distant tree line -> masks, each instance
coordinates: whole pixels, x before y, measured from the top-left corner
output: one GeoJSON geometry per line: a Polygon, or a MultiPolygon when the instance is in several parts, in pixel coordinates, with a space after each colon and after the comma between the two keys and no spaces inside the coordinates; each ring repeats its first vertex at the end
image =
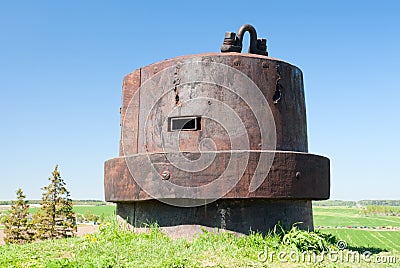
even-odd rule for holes
{"type": "Polygon", "coordinates": [[[400,216],[400,207],[395,206],[391,206],[383,205],[385,206],[379,205],[367,205],[366,207],[361,210],[362,214],[366,216],[376,216],[374,215],[383,216],[400,216]]]}
{"type": "Polygon", "coordinates": [[[313,201],[313,205],[320,206],[342,206],[353,207],[358,205],[359,206],[377,205],[380,206],[400,206],[400,200],[368,200],[354,201],[334,200],[323,200],[321,201],[313,201]]]}
{"type": "MultiPolygon", "coordinates": [[[[27,204],[38,204],[42,201],[40,200],[26,200],[27,204]]],[[[12,205],[12,202],[14,202],[10,200],[8,201],[0,201],[0,205],[12,205]]]]}
{"type": "Polygon", "coordinates": [[[73,205],[88,205],[93,206],[91,205],[98,206],[107,205],[107,202],[99,200],[73,200],[73,205]]]}
{"type": "Polygon", "coordinates": [[[8,215],[5,216],[4,225],[5,242],[11,244],[20,244],[36,240],[43,240],[60,238],[73,237],[77,230],[76,221],[76,217],[72,209],[73,205],[72,201],[70,197],[70,192],[67,190],[66,185],[58,170],[58,166],[56,166],[49,180],[49,185],[43,188],[42,198],[40,202],[41,206],[36,214],[30,220],[28,212],[29,204],[21,188],[17,190],[17,200],[12,202],[8,215]]]}
{"type": "Polygon", "coordinates": [[[385,206],[400,206],[400,200],[362,200],[357,202],[359,203],[357,204],[364,206],[372,205],[385,206]]]}
{"type": "MultiPolygon", "coordinates": [[[[99,205],[99,206],[103,205],[107,205],[107,202],[99,200],[72,200],[74,206],[75,205],[95,205],[95,206],[99,205]]],[[[40,204],[41,202],[41,200],[26,200],[27,202],[27,204],[40,204]]],[[[12,205],[12,202],[14,201],[9,200],[7,201],[0,201],[0,205],[12,205]]]]}
{"type": "Polygon", "coordinates": [[[322,201],[313,201],[313,205],[320,206],[345,206],[349,207],[356,206],[357,202],[356,201],[352,201],[334,200],[324,200],[322,201]]]}

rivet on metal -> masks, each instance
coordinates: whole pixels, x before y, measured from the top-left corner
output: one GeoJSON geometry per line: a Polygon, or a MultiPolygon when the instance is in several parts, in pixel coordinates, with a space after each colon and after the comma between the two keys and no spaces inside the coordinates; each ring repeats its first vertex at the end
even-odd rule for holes
{"type": "Polygon", "coordinates": [[[168,171],[163,171],[161,175],[162,176],[162,180],[166,180],[170,179],[170,172],[168,171]]]}
{"type": "Polygon", "coordinates": [[[302,172],[296,172],[295,177],[296,175],[296,179],[300,179],[301,173],[302,172]]]}

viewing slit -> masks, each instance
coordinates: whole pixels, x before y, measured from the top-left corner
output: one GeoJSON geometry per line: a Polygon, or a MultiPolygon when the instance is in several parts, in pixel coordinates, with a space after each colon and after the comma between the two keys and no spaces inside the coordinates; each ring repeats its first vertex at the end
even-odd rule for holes
{"type": "Polygon", "coordinates": [[[169,118],[169,122],[168,123],[169,127],[169,131],[196,131],[201,129],[201,117],[189,116],[191,117],[175,117],[169,118]]]}

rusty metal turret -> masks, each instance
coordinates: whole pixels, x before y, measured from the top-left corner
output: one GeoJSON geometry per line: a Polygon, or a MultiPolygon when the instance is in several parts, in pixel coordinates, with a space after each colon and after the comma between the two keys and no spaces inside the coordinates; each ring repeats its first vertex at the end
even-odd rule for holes
{"type": "Polygon", "coordinates": [[[302,222],[300,228],[313,229],[312,207],[311,200],[329,199],[330,186],[329,158],[308,153],[306,112],[302,73],[299,68],[283,61],[268,56],[266,39],[259,39],[253,26],[246,24],[241,27],[237,33],[227,32],[220,53],[209,53],[179,57],[159,62],[138,69],[124,77],[122,92],[120,156],[105,162],[105,193],[106,201],[117,203],[117,215],[134,227],[140,227],[149,222],[156,222],[163,227],[169,226],[188,227],[202,226],[222,228],[242,233],[252,230],[266,233],[278,222],[289,227],[296,222],[302,222]],[[249,53],[241,53],[243,37],[246,31],[250,33],[249,53]]]}

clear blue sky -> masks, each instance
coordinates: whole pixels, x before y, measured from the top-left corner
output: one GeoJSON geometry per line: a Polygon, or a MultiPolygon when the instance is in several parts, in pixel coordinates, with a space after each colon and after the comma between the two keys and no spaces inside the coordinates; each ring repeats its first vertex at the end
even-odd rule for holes
{"type": "Polygon", "coordinates": [[[219,51],[225,31],[236,31],[244,23],[254,24],[260,37],[267,37],[269,55],[287,61],[301,68],[304,74],[308,121],[309,151],[315,153],[325,155],[331,159],[331,197],[335,199],[357,200],[364,199],[400,199],[400,134],[400,5],[398,1],[257,1],[252,4],[229,1],[159,1],[0,1],[0,201],[14,198],[16,189],[21,186],[30,199],[38,199],[56,163],[75,199],[103,199],[103,161],[118,156],[119,134],[119,112],[122,80],[125,75],[138,68],[164,59],[182,55],[219,51]]]}

